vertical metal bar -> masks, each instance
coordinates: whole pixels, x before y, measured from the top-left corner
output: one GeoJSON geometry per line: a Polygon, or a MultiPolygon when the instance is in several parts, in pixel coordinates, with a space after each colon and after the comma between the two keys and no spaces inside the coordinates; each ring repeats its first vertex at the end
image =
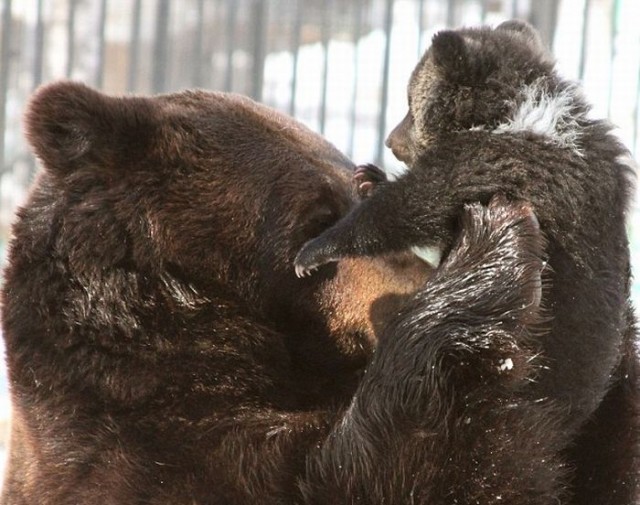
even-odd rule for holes
{"type": "Polygon", "coordinates": [[[422,56],[423,52],[424,34],[423,35],[424,27],[425,0],[420,0],[418,7],[418,48],[417,46],[418,59],[422,56]]]}
{"type": "Polygon", "coordinates": [[[198,0],[197,7],[198,18],[193,53],[193,59],[195,63],[193,67],[192,84],[198,87],[203,87],[203,76],[202,72],[203,66],[203,51],[204,29],[204,0],[198,0]]]}
{"type": "Polygon", "coordinates": [[[359,50],[360,39],[362,35],[363,17],[363,13],[362,2],[354,2],[355,6],[355,18],[353,38],[354,51],[353,56],[354,77],[352,85],[351,96],[351,102],[349,124],[348,156],[353,157],[355,141],[355,135],[357,116],[357,103],[359,80],[359,71],[358,73],[360,59],[359,50]]]}
{"type": "Polygon", "coordinates": [[[454,27],[456,23],[456,14],[457,0],[447,0],[446,21],[446,26],[449,28],[454,27]]]}
{"type": "Polygon", "coordinates": [[[388,98],[390,62],[391,36],[393,20],[393,12],[394,0],[386,0],[386,5],[384,23],[385,39],[385,47],[383,67],[383,73],[381,95],[381,102],[378,121],[378,136],[376,162],[382,164],[383,157],[384,141],[386,137],[386,118],[388,98]]]}
{"type": "Polygon", "coordinates": [[[104,82],[105,58],[105,32],[107,13],[107,0],[101,0],[98,21],[98,40],[97,61],[97,65],[95,81],[97,87],[101,88],[104,82]]]}
{"type": "MultiPolygon", "coordinates": [[[[640,61],[638,61],[639,64],[637,72],[637,78],[636,91],[635,104],[633,118],[633,135],[632,142],[633,144],[632,153],[637,160],[640,155],[640,140],[639,136],[640,132],[640,61]]],[[[636,208],[640,210],[640,201],[636,201],[636,208]]],[[[640,194],[640,186],[636,191],[639,196],[640,194]]]]}
{"type": "Polygon", "coordinates": [[[591,0],[585,0],[584,3],[583,14],[582,12],[583,21],[581,37],[581,51],[579,65],[579,79],[582,81],[584,78],[586,66],[587,52],[588,30],[588,22],[591,3],[591,0]]]}
{"type": "Polygon", "coordinates": [[[264,77],[264,63],[266,52],[266,42],[265,38],[268,19],[267,18],[267,5],[265,0],[254,0],[252,16],[252,33],[254,34],[252,48],[253,48],[251,90],[250,96],[257,101],[262,100],[262,92],[264,77]]]}
{"type": "Polygon", "coordinates": [[[135,0],[133,8],[130,37],[129,54],[129,61],[127,81],[127,89],[130,91],[135,91],[136,87],[139,63],[140,28],[142,7],[141,4],[141,0],[135,0]]]}
{"type": "Polygon", "coordinates": [[[154,57],[152,72],[152,89],[154,93],[159,93],[166,90],[166,69],[168,65],[168,45],[170,5],[169,0],[158,0],[157,7],[154,47],[153,53],[154,57]]]}
{"type": "Polygon", "coordinates": [[[233,61],[234,50],[235,34],[238,0],[227,0],[227,25],[226,40],[227,58],[226,65],[225,88],[226,91],[231,91],[233,87],[234,59],[233,61]]]}
{"type": "Polygon", "coordinates": [[[481,23],[484,24],[486,23],[488,9],[487,0],[480,0],[481,8],[481,23]]]}
{"type": "Polygon", "coordinates": [[[226,16],[226,9],[225,5],[229,0],[212,0],[205,3],[205,12],[206,20],[203,38],[203,53],[205,60],[205,64],[204,85],[208,88],[212,88],[224,90],[227,77],[227,67],[221,69],[219,60],[215,58],[215,53],[225,51],[225,42],[226,30],[228,30],[226,16]]]}
{"type": "Polygon", "coordinates": [[[321,41],[324,53],[323,54],[322,87],[319,121],[319,129],[321,134],[325,134],[326,120],[326,115],[328,88],[329,54],[330,34],[332,8],[332,0],[324,0],[323,7],[321,33],[321,41]]]}
{"type": "Polygon", "coordinates": [[[296,6],[294,22],[292,30],[292,38],[291,42],[292,54],[292,76],[290,92],[291,97],[289,105],[289,114],[295,117],[296,109],[297,79],[301,38],[302,19],[304,14],[304,0],[296,0],[296,6]]]}
{"type": "Polygon", "coordinates": [[[44,58],[43,54],[44,50],[44,15],[43,11],[44,9],[43,0],[37,0],[37,6],[35,38],[35,46],[33,68],[33,87],[36,88],[43,82],[43,62],[44,58]]]}
{"type": "Polygon", "coordinates": [[[610,69],[608,79],[607,113],[607,117],[611,118],[611,111],[613,95],[614,65],[616,57],[616,45],[618,33],[619,10],[620,4],[619,0],[614,0],[611,9],[611,27],[610,50],[610,69]]]}
{"type": "Polygon", "coordinates": [[[531,2],[529,20],[533,26],[537,28],[543,40],[548,47],[553,47],[555,33],[555,29],[557,25],[558,10],[559,4],[558,0],[536,0],[536,2],[531,2]]]}
{"type": "Polygon", "coordinates": [[[0,62],[0,169],[3,173],[8,168],[6,165],[5,140],[6,126],[6,108],[11,54],[12,22],[12,4],[11,0],[4,0],[4,6],[2,16],[2,26],[0,62]]]}
{"type": "MultiPolygon", "coordinates": [[[[637,83],[636,96],[633,127],[633,155],[637,158],[640,153],[640,140],[638,136],[640,132],[640,65],[638,71],[637,83]]],[[[640,205],[640,202],[637,203],[640,205]]]]}
{"type": "Polygon", "coordinates": [[[518,0],[513,0],[511,1],[510,10],[510,18],[517,18],[519,13],[519,11],[518,0]]]}
{"type": "Polygon", "coordinates": [[[65,74],[68,79],[72,77],[75,57],[75,26],[76,4],[77,0],[68,0],[68,7],[67,30],[67,57],[65,74]]]}

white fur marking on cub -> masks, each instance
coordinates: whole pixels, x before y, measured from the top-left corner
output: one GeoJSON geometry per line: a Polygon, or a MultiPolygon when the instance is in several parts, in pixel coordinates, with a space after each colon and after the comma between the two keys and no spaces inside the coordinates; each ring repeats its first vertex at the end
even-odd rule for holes
{"type": "Polygon", "coordinates": [[[438,246],[429,246],[423,247],[415,246],[410,249],[416,256],[430,265],[435,268],[439,266],[442,256],[442,247],[438,246]]]}
{"type": "Polygon", "coordinates": [[[493,131],[497,133],[507,133],[528,131],[545,136],[558,145],[574,150],[577,154],[582,155],[579,144],[580,128],[578,121],[583,114],[577,114],[574,108],[580,92],[577,85],[570,86],[555,94],[550,94],[542,85],[539,80],[530,85],[523,87],[521,94],[522,100],[519,104],[512,118],[501,124],[493,131]]]}

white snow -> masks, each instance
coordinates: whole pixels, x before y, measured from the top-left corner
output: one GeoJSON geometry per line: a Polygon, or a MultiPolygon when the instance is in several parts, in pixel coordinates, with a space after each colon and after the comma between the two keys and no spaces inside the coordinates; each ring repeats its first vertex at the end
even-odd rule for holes
{"type": "Polygon", "coordinates": [[[511,358],[507,358],[505,359],[500,361],[499,370],[502,371],[508,371],[513,369],[514,368],[514,364],[511,358]]]}

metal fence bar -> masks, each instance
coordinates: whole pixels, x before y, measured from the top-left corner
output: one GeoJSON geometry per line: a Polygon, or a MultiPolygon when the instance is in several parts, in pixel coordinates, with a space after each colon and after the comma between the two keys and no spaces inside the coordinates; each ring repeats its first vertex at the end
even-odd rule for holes
{"type": "Polygon", "coordinates": [[[37,7],[35,36],[35,40],[33,70],[33,87],[36,88],[43,82],[43,63],[44,59],[43,55],[44,49],[44,15],[43,11],[44,7],[43,0],[37,0],[37,7]]]}
{"type": "Polygon", "coordinates": [[[418,58],[422,58],[421,57],[423,53],[424,33],[424,30],[425,0],[419,0],[418,11],[418,43],[417,48],[418,58]]]}
{"type": "Polygon", "coordinates": [[[264,62],[266,55],[266,43],[265,39],[267,20],[267,3],[263,0],[254,0],[251,22],[251,33],[253,34],[252,49],[252,78],[250,92],[250,96],[259,102],[262,97],[264,78],[264,62]]]}
{"type": "Polygon", "coordinates": [[[226,50],[225,40],[226,18],[226,6],[223,0],[217,0],[213,2],[205,0],[204,11],[203,56],[203,86],[207,88],[223,90],[226,78],[226,67],[222,68],[225,63],[216,57],[216,50],[222,53],[226,50]]]}
{"type": "Polygon", "coordinates": [[[322,87],[319,120],[319,130],[321,134],[325,134],[326,126],[326,116],[328,85],[329,63],[329,49],[331,30],[331,16],[332,0],[324,0],[323,5],[321,42],[323,50],[322,87]]]}
{"type": "Polygon", "coordinates": [[[510,7],[510,18],[514,18],[518,17],[519,11],[518,0],[511,0],[510,7]]]}
{"type": "Polygon", "coordinates": [[[613,70],[617,54],[616,44],[617,44],[619,12],[618,11],[620,4],[619,0],[614,0],[612,4],[610,13],[611,17],[610,38],[610,69],[608,81],[607,112],[607,116],[611,116],[611,111],[613,95],[613,70]]]}
{"type": "Polygon", "coordinates": [[[67,21],[67,55],[65,75],[68,79],[72,78],[75,56],[75,51],[76,11],[76,4],[77,0],[68,0],[67,21]]]}
{"type": "Polygon", "coordinates": [[[296,101],[298,78],[298,72],[300,48],[301,36],[302,20],[304,13],[304,6],[302,0],[296,0],[295,4],[294,23],[292,28],[291,41],[292,65],[292,76],[290,90],[289,114],[295,117],[296,109],[296,101]]]}
{"type": "Polygon", "coordinates": [[[154,58],[152,70],[152,89],[154,93],[159,93],[165,91],[166,87],[166,71],[169,53],[168,46],[170,4],[169,0],[158,0],[154,41],[154,58]]]}
{"type": "MultiPolygon", "coordinates": [[[[640,153],[640,142],[639,138],[640,130],[640,65],[639,65],[637,78],[635,104],[633,123],[633,143],[632,150],[636,158],[640,153]]],[[[637,203],[640,205],[640,202],[637,203]]]]}
{"type": "Polygon", "coordinates": [[[591,0],[585,0],[583,9],[582,18],[583,20],[581,38],[581,50],[579,64],[579,70],[578,74],[581,81],[583,82],[586,68],[587,54],[587,47],[589,23],[589,16],[591,4],[591,0]]]}
{"type": "Polygon", "coordinates": [[[557,13],[559,0],[536,0],[530,3],[530,9],[529,20],[538,30],[542,39],[549,47],[553,46],[554,33],[557,22],[557,13]]]}
{"type": "Polygon", "coordinates": [[[393,20],[393,16],[394,0],[386,0],[384,21],[385,43],[383,66],[383,72],[381,88],[381,100],[378,124],[378,137],[377,144],[376,163],[382,164],[384,149],[384,143],[386,136],[386,118],[388,98],[389,82],[390,55],[391,51],[391,39],[393,20]]]}
{"type": "Polygon", "coordinates": [[[204,13],[204,0],[197,0],[197,18],[198,16],[195,38],[194,37],[193,57],[195,64],[192,71],[192,81],[194,86],[199,87],[203,87],[203,52],[204,30],[204,22],[205,18],[204,13]]]}
{"type": "Polygon", "coordinates": [[[227,20],[226,43],[227,58],[226,60],[225,91],[230,91],[233,89],[234,57],[235,28],[236,24],[238,0],[227,0],[226,4],[227,6],[227,20]]]}
{"type": "Polygon", "coordinates": [[[481,22],[482,24],[486,24],[488,9],[488,0],[480,0],[481,16],[481,22]]]}
{"type": "Polygon", "coordinates": [[[142,9],[141,0],[135,0],[132,13],[130,37],[130,42],[128,50],[128,64],[127,87],[128,91],[135,91],[137,83],[139,60],[140,28],[142,9]]]}
{"type": "Polygon", "coordinates": [[[351,95],[349,119],[349,129],[348,154],[351,158],[354,152],[357,115],[357,104],[359,81],[359,74],[358,70],[360,62],[359,42],[361,38],[363,21],[363,9],[361,3],[356,3],[354,10],[354,28],[352,40],[353,46],[353,58],[354,76],[352,84],[351,95]]]}
{"type": "Polygon", "coordinates": [[[456,16],[457,0],[447,0],[446,21],[446,27],[453,27],[455,24],[456,16]]]}
{"type": "Polygon", "coordinates": [[[6,111],[10,68],[11,52],[12,20],[12,0],[4,0],[4,6],[2,16],[2,30],[0,54],[0,150],[0,167],[3,172],[8,169],[5,150],[6,124],[6,111]]]}
{"type": "Polygon", "coordinates": [[[98,37],[97,60],[97,65],[95,83],[98,88],[102,88],[104,81],[105,53],[105,31],[107,15],[107,0],[101,0],[98,21],[98,37]]]}

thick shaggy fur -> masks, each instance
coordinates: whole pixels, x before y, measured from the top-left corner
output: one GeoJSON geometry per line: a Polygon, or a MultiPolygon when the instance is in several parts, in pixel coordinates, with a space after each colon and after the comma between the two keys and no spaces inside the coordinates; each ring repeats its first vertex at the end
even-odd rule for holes
{"type": "MultiPolygon", "coordinates": [[[[303,273],[338,258],[370,255],[417,246],[436,246],[447,252],[459,231],[456,219],[465,203],[487,201],[496,193],[531,203],[548,243],[548,266],[544,273],[543,305],[549,310],[546,330],[535,334],[544,366],[527,387],[527,398],[536,399],[542,411],[551,403],[565,412],[560,427],[553,426],[537,441],[543,445],[560,437],[567,443],[554,456],[563,459],[568,470],[566,504],[635,505],[639,497],[640,462],[639,455],[640,427],[639,369],[637,353],[635,321],[629,300],[630,272],[625,217],[633,187],[626,151],[610,133],[611,127],[604,121],[588,118],[589,108],[575,84],[563,80],[554,70],[553,61],[530,26],[519,22],[508,22],[495,29],[485,28],[440,32],[414,71],[409,84],[409,112],[386,141],[398,158],[406,162],[410,170],[393,183],[378,182],[372,195],[337,224],[306,245],[297,256],[297,271],[303,273]]],[[[359,172],[360,181],[368,193],[380,177],[373,170],[369,181],[359,172]]],[[[524,450],[516,457],[524,464],[532,456],[524,450]]],[[[485,429],[493,430],[492,420],[485,420],[485,429]]],[[[533,498],[511,503],[539,503],[533,498]]]]}
{"type": "Polygon", "coordinates": [[[290,119],[238,96],[200,92],[153,97],[111,98],[78,84],[60,83],[43,88],[33,97],[26,119],[28,139],[45,166],[16,222],[3,289],[3,321],[14,413],[9,463],[1,501],[2,505],[241,504],[439,504],[512,501],[534,492],[541,504],[556,494],[563,475],[557,449],[566,443],[549,429],[558,414],[545,411],[523,393],[539,366],[529,327],[537,325],[543,243],[530,206],[494,201],[489,209],[475,204],[465,211],[460,239],[431,282],[409,299],[429,274],[418,262],[405,256],[344,261],[309,279],[296,279],[291,262],[301,246],[347,213],[353,202],[349,177],[352,165],[331,146],[290,119]],[[520,461],[522,451],[539,463],[520,461]]]}

